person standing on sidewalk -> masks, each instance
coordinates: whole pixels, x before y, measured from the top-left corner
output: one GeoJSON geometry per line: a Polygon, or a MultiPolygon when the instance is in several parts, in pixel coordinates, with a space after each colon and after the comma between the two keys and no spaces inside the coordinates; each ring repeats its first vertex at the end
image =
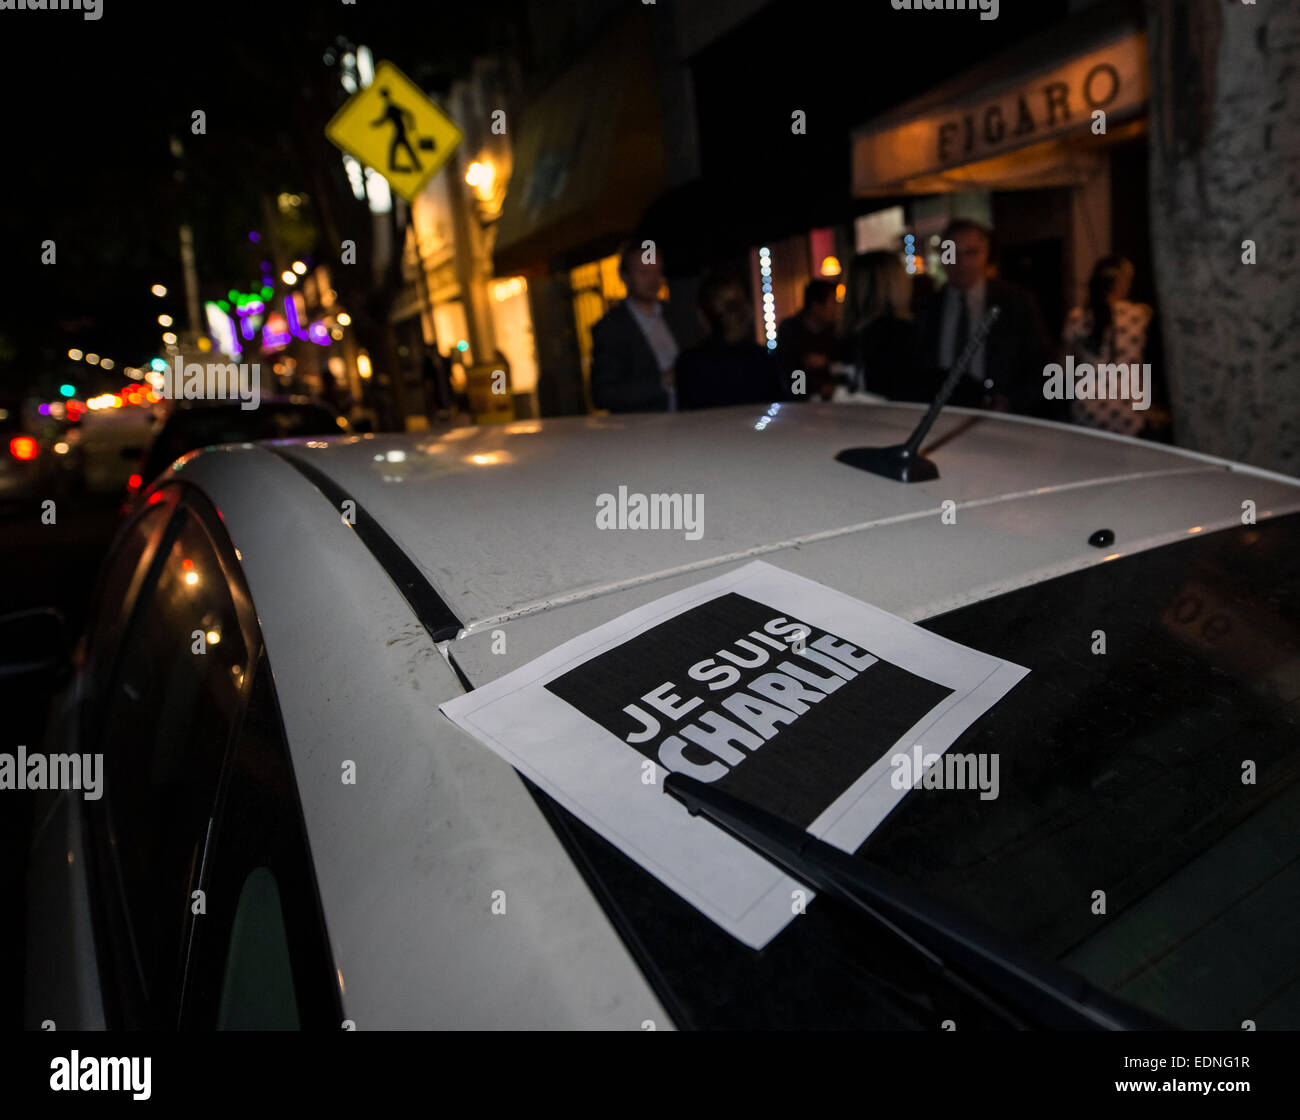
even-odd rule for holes
{"type": "Polygon", "coordinates": [[[594,407],[614,412],[671,411],[676,410],[674,373],[679,347],[667,320],[658,294],[663,285],[663,268],[655,249],[644,249],[639,239],[625,244],[620,255],[620,273],[627,290],[627,298],[616,304],[592,329],[591,397],[594,407]]]}

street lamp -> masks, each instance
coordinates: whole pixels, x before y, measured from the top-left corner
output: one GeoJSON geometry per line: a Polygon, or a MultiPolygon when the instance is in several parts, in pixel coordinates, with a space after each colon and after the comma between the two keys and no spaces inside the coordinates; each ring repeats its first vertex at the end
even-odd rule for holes
{"type": "Polygon", "coordinates": [[[160,298],[167,296],[167,291],[166,287],[160,284],[154,284],[151,288],[151,293],[160,298]]]}
{"type": "Polygon", "coordinates": [[[495,166],[489,161],[473,161],[466,170],[466,182],[474,189],[479,198],[485,201],[491,197],[496,177],[495,166]]]}

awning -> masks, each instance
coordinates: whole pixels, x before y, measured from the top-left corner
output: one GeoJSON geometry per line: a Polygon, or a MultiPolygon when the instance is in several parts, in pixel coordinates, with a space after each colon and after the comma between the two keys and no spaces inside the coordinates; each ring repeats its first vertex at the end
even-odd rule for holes
{"type": "Polygon", "coordinates": [[[654,67],[649,52],[651,34],[639,13],[598,44],[522,111],[514,154],[514,170],[503,204],[493,255],[497,275],[548,267],[557,257],[569,265],[608,251],[636,227],[648,205],[663,191],[666,181],[666,154],[654,67]]]}
{"type": "Polygon", "coordinates": [[[1068,40],[1059,29],[1026,41],[988,63],[968,71],[854,130],[852,145],[852,184],[855,197],[942,192],[996,183],[1001,177],[1028,186],[1052,178],[1047,165],[1061,166],[1059,147],[1066,137],[1094,131],[1099,145],[1117,139],[1121,125],[1144,112],[1149,89],[1146,35],[1129,17],[1104,8],[1070,24],[1068,40]],[[1096,132],[1094,110],[1105,111],[1105,133],[1096,132]]]}

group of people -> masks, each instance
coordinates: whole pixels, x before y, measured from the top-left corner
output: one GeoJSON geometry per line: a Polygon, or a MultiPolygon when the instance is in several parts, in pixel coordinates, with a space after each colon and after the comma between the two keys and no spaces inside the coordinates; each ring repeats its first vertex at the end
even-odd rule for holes
{"type": "Polygon", "coordinates": [[[781,371],[766,349],[754,342],[752,309],[745,286],[735,276],[713,272],[701,282],[698,295],[699,310],[709,333],[699,345],[681,351],[658,298],[665,279],[658,256],[647,257],[635,243],[621,253],[619,270],[628,294],[592,328],[591,396],[595,407],[613,412],[670,411],[787,399],[789,395],[782,382],[781,371]]]}
{"type": "Polygon", "coordinates": [[[843,304],[832,281],[815,279],[806,284],[802,310],[779,324],[774,352],[754,341],[753,311],[746,284],[733,274],[710,274],[700,285],[697,304],[709,334],[699,345],[680,350],[659,298],[664,279],[661,262],[632,245],[620,257],[620,271],[628,293],[592,329],[591,391],[594,407],[615,412],[680,410],[795,399],[830,400],[838,386],[895,400],[929,401],[966,348],[989,307],[1001,312],[950,397],[953,404],[1076,422],[1132,435],[1142,433],[1150,417],[1114,401],[1049,399],[1044,392],[1044,368],[1069,352],[1077,362],[1142,362],[1152,317],[1151,307],[1128,301],[1134,267],[1121,257],[1106,257],[1093,269],[1087,303],[1069,312],[1058,348],[1051,343],[1033,294],[991,274],[992,231],[972,220],[954,219],[942,236],[949,249],[946,284],[937,291],[915,287],[898,254],[882,250],[857,255],[850,265],[843,304]]]}

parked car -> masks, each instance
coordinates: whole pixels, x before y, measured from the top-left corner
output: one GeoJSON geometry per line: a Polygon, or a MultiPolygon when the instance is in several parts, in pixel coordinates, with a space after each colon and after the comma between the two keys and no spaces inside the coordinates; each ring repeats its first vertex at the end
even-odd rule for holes
{"type": "Polygon", "coordinates": [[[932,432],[938,480],[904,485],[835,461],[844,447],[899,443],[921,414],[916,407],[805,405],[544,421],[404,435],[300,439],[212,450],[181,460],[146,489],[104,566],[97,607],[53,716],[47,751],[104,755],[102,798],[52,794],[31,846],[26,1021],[32,1027],[570,1028],[735,1027],[997,1028],[1036,1023],[1032,1007],[991,995],[984,975],[939,967],[893,929],[821,897],[761,951],[735,940],[437,711],[440,705],[631,609],[758,557],[1031,670],[953,749],[1001,754],[1000,797],[908,794],[855,856],[1044,963],[1127,1010],[1116,1022],[1220,1029],[1300,1027],[1296,893],[1300,668],[1300,481],[1184,451],[1023,418],[945,411],[932,432]],[[619,489],[707,494],[705,534],[595,530],[596,496],[619,489]]]}

